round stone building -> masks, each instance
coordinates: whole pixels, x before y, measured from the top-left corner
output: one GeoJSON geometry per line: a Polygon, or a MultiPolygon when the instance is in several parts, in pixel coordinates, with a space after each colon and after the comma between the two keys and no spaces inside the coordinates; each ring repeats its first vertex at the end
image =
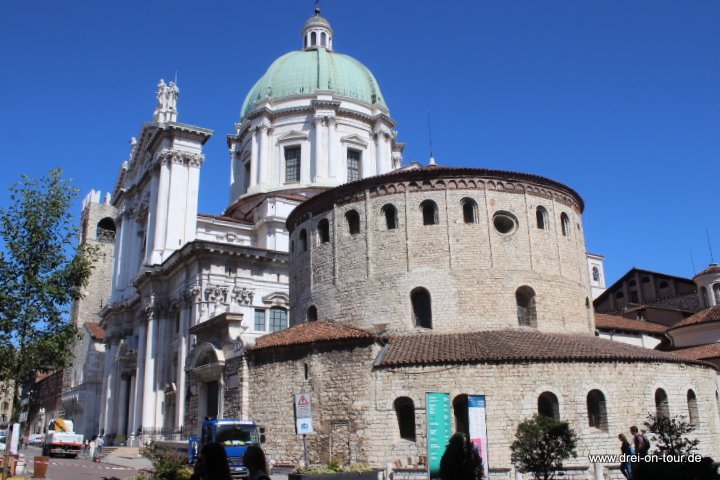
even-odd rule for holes
{"type": "Polygon", "coordinates": [[[469,397],[484,396],[486,404],[487,462],[491,478],[515,478],[509,450],[518,423],[538,413],[566,420],[578,434],[578,457],[566,463],[571,478],[589,478],[601,471],[605,478],[622,478],[616,465],[591,465],[587,455],[616,453],[618,433],[627,432],[630,425],[641,425],[648,414],[693,417],[701,453],[717,457],[719,425],[715,369],[709,364],[596,337],[587,268],[580,196],[568,186],[536,175],[489,170],[432,166],[402,170],[364,179],[320,193],[297,207],[286,220],[290,238],[290,329],[260,337],[247,354],[252,381],[249,397],[251,415],[267,427],[267,450],[276,460],[299,461],[303,455],[302,440],[294,428],[292,395],[302,392],[312,395],[314,435],[307,436],[311,462],[369,463],[375,467],[421,465],[427,462],[428,392],[448,393],[452,411],[452,429],[469,432],[469,397]]]}

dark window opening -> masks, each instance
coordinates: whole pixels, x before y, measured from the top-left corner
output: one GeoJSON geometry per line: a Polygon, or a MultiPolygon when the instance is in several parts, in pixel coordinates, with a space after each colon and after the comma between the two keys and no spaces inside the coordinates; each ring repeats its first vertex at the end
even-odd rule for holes
{"type": "Polygon", "coordinates": [[[656,389],[655,395],[656,417],[659,418],[669,418],[669,409],[668,398],[666,392],[662,388],[656,389]]]}
{"type": "Polygon", "coordinates": [[[394,409],[396,413],[400,438],[407,440],[416,441],[415,418],[414,402],[408,397],[399,397],[394,402],[394,409]]]}
{"type": "Polygon", "coordinates": [[[477,205],[475,201],[466,197],[462,202],[463,217],[464,223],[477,223],[478,219],[477,210],[477,205]]]}
{"type": "Polygon", "coordinates": [[[545,208],[539,205],[536,210],[536,216],[537,228],[543,230],[547,230],[548,228],[547,216],[547,212],[545,208]]]}
{"type": "Polygon", "coordinates": [[[559,408],[559,402],[557,396],[551,392],[543,392],[538,398],[538,415],[544,416],[558,420],[560,419],[559,408]]]}
{"type": "Polygon", "coordinates": [[[415,289],[411,292],[411,300],[413,315],[415,326],[430,329],[432,328],[432,314],[430,293],[424,288],[420,287],[415,289]]]}
{"type": "Polygon", "coordinates": [[[689,418],[689,423],[692,425],[697,425],[699,421],[698,407],[697,402],[697,398],[693,390],[691,388],[687,393],[687,398],[689,418]]]}
{"type": "Polygon", "coordinates": [[[115,238],[116,228],[114,220],[108,217],[107,217],[100,220],[97,225],[96,232],[96,239],[100,242],[105,242],[110,243],[114,242],[115,238]]]}
{"type": "Polygon", "coordinates": [[[561,223],[562,231],[563,236],[569,236],[570,234],[570,221],[569,217],[566,213],[562,213],[560,219],[561,219],[561,223]]]}
{"type": "Polygon", "coordinates": [[[329,242],[330,238],[329,233],[329,222],[327,219],[323,219],[318,223],[317,230],[319,243],[325,243],[329,242]]]}
{"type": "Polygon", "coordinates": [[[522,286],[516,290],[516,300],[518,320],[518,324],[521,326],[528,326],[537,328],[537,316],[535,296],[534,290],[528,286],[522,286]]]}
{"type": "Polygon", "coordinates": [[[353,235],[360,233],[360,217],[357,211],[353,210],[349,210],[345,215],[348,226],[349,232],[352,236],[353,235]]]}
{"type": "Polygon", "coordinates": [[[600,391],[595,389],[590,391],[587,396],[587,403],[588,425],[595,428],[606,431],[607,429],[607,409],[605,395],[600,391]]]}
{"type": "Polygon", "coordinates": [[[313,305],[308,308],[307,313],[307,317],[306,317],[308,322],[312,321],[316,321],[318,317],[317,310],[317,308],[313,305]]]}
{"type": "Polygon", "coordinates": [[[421,203],[420,206],[422,212],[423,220],[423,225],[434,225],[439,223],[438,212],[438,208],[434,201],[426,200],[421,203]]]}
{"type": "Polygon", "coordinates": [[[382,209],[385,219],[386,228],[389,230],[396,229],[398,226],[397,210],[392,204],[388,204],[384,206],[383,205],[382,209]]]}

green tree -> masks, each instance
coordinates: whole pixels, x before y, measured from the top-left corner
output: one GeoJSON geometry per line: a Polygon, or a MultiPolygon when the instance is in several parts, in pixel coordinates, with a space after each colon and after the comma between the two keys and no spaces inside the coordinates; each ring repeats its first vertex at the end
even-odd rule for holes
{"type": "Polygon", "coordinates": [[[718,468],[710,457],[702,457],[698,453],[699,439],[689,439],[688,435],[695,430],[694,426],[686,422],[682,416],[672,418],[661,416],[648,415],[648,419],[643,423],[652,436],[654,449],[649,455],[656,455],[656,461],[648,462],[642,462],[638,465],[637,478],[641,480],[707,480],[720,478],[717,472],[718,468]]]}
{"type": "MultiPolygon", "coordinates": [[[[10,187],[10,206],[0,209],[0,378],[14,380],[14,406],[19,405],[18,393],[21,380],[33,378],[39,372],[55,371],[64,367],[72,358],[72,346],[78,336],[76,327],[69,320],[69,309],[73,301],[79,298],[92,270],[93,251],[77,247],[76,227],[68,210],[78,191],[62,178],[62,171],[56,168],[40,179],[23,176],[21,181],[10,187]]],[[[14,407],[10,417],[16,420],[18,411],[14,407]]]]}
{"type": "Polygon", "coordinates": [[[528,419],[519,424],[516,431],[515,440],[511,446],[511,455],[512,461],[520,465],[522,469],[532,473],[535,479],[549,480],[555,478],[557,472],[562,469],[564,460],[577,456],[576,452],[577,438],[575,433],[569,426],[567,422],[556,420],[549,417],[536,415],[532,419],[528,419]]]}

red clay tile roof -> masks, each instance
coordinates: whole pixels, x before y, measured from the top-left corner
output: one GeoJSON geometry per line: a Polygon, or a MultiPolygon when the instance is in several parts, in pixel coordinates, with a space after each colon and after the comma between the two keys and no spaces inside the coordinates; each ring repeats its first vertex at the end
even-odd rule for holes
{"type": "Polygon", "coordinates": [[[670,353],[657,351],[591,336],[560,334],[548,334],[532,331],[506,330],[451,334],[418,334],[392,337],[375,365],[382,367],[413,365],[466,363],[546,361],[649,361],[680,363],[688,361],[670,353]]]}
{"type": "Polygon", "coordinates": [[[704,309],[672,326],[670,329],[675,329],[686,326],[691,325],[720,321],[720,306],[712,306],[704,309]]]}
{"type": "Polygon", "coordinates": [[[257,339],[253,351],[277,347],[281,347],[306,344],[329,342],[341,340],[362,339],[372,339],[376,337],[373,334],[361,329],[326,320],[317,321],[302,323],[281,331],[262,336],[257,339]]]}
{"type": "Polygon", "coordinates": [[[682,358],[693,360],[701,360],[713,358],[720,358],[720,343],[713,343],[711,344],[698,346],[681,349],[673,351],[672,353],[682,358]]]}
{"type": "Polygon", "coordinates": [[[667,326],[657,324],[645,321],[628,319],[620,316],[597,313],[595,315],[595,324],[597,329],[618,330],[633,332],[637,332],[661,334],[667,330],[667,326]]]}
{"type": "Polygon", "coordinates": [[[84,324],[91,336],[93,338],[100,341],[104,340],[105,336],[105,330],[97,323],[92,322],[88,322],[84,324]]]}

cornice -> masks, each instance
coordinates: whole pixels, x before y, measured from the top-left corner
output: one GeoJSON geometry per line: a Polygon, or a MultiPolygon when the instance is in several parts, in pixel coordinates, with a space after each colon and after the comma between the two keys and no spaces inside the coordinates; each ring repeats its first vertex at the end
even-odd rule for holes
{"type": "Polygon", "coordinates": [[[412,193],[427,191],[466,190],[481,190],[515,194],[526,194],[550,200],[567,206],[582,214],[584,207],[583,199],[573,189],[553,180],[532,174],[505,171],[470,168],[436,167],[402,171],[371,177],[330,189],[309,199],[292,211],[287,220],[286,226],[290,233],[311,212],[315,214],[332,209],[334,205],[342,205],[365,200],[366,192],[369,198],[374,198],[407,192],[412,193]]]}

